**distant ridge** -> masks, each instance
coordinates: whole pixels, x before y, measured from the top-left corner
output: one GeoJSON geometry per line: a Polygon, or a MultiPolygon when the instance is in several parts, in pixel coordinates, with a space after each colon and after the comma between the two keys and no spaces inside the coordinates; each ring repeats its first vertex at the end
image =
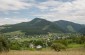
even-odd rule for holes
{"type": "Polygon", "coordinates": [[[57,21],[53,22],[55,23],[60,27],[68,32],[79,32],[80,29],[85,27],[84,25],[79,24],[68,21],[62,20],[57,21]]]}

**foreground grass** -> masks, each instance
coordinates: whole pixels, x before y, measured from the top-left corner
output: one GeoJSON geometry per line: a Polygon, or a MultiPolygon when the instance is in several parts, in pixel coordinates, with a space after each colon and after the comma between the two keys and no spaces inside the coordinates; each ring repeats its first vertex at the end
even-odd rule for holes
{"type": "Polygon", "coordinates": [[[73,44],[69,44],[68,47],[69,48],[77,48],[84,47],[84,44],[80,44],[72,43],[73,44]]]}
{"type": "Polygon", "coordinates": [[[55,52],[57,51],[48,51],[50,50],[46,51],[26,51],[28,50],[24,51],[26,50],[22,51],[12,51],[5,53],[7,52],[0,53],[0,55],[85,55],[85,50],[83,49],[78,48],[80,49],[78,49],[74,48],[76,49],[71,49],[73,48],[69,49],[65,51],[55,52]]]}

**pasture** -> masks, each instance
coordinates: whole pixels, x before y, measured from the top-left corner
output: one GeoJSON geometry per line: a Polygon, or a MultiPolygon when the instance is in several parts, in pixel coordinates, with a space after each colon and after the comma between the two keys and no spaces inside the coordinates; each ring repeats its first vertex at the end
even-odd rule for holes
{"type": "Polygon", "coordinates": [[[4,52],[0,53],[0,55],[85,55],[85,50],[82,48],[76,48],[78,49],[75,48],[71,49],[73,48],[69,49],[65,50],[67,51],[62,51],[58,52],[51,50],[53,51],[49,50],[44,51],[46,50],[42,51],[44,50],[40,51],[30,51],[26,50],[18,51],[13,51],[15,50],[8,52],[4,52]]]}

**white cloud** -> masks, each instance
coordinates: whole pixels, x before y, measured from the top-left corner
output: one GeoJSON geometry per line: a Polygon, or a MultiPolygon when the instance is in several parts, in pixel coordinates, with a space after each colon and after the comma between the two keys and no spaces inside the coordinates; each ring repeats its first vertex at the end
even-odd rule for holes
{"type": "Polygon", "coordinates": [[[83,11],[81,10],[85,11],[85,0],[75,0],[72,2],[62,2],[53,0],[49,0],[45,2],[42,2],[36,5],[38,6],[35,6],[42,10],[43,9],[47,9],[50,11],[56,11],[64,13],[63,12],[78,11],[83,11]],[[51,9],[49,9],[49,8],[50,8],[51,9]]]}
{"type": "Polygon", "coordinates": [[[45,12],[42,14],[38,14],[33,16],[41,17],[45,19],[52,20],[50,21],[61,20],[67,20],[79,23],[84,23],[85,25],[85,0],[75,0],[71,2],[63,2],[52,0],[49,1],[49,0],[48,1],[40,3],[40,6],[38,3],[39,6],[43,8],[43,9],[42,9],[38,7],[38,8],[42,10],[46,10],[46,9],[49,11],[45,13],[45,12]],[[45,6],[46,8],[44,9],[45,6]]]}
{"type": "MultiPolygon", "coordinates": [[[[17,10],[26,9],[34,7],[37,8],[43,12],[39,14],[35,13],[35,15],[33,16],[37,17],[41,17],[48,20],[52,21],[59,20],[67,20],[79,23],[84,23],[85,24],[84,20],[85,22],[85,0],[75,0],[71,2],[63,2],[56,0],[47,0],[44,2],[39,2],[35,0],[0,0],[0,11],[6,11],[4,12],[12,10],[17,10]]],[[[24,18],[20,19],[11,19],[5,18],[7,19],[0,19],[1,20],[3,21],[0,21],[0,23],[4,24],[5,23],[6,24],[15,22],[13,23],[16,23],[25,21],[27,20],[22,19],[24,18]],[[10,21],[5,21],[8,20],[10,21]]],[[[19,12],[14,12],[16,14],[19,12]]]]}
{"type": "Polygon", "coordinates": [[[55,7],[59,5],[60,3],[57,1],[53,0],[49,0],[45,2],[43,2],[36,4],[36,7],[42,10],[47,9],[49,9],[49,7],[55,7]]]}
{"type": "Polygon", "coordinates": [[[0,11],[3,11],[14,10],[26,9],[26,8],[31,6],[33,4],[24,2],[21,0],[0,0],[0,11]]]}
{"type": "Polygon", "coordinates": [[[64,20],[71,21],[76,23],[85,24],[85,16],[78,15],[74,15],[64,14],[57,14],[56,12],[54,13],[50,13],[46,14],[48,13],[44,14],[40,14],[34,15],[34,16],[38,17],[49,20],[49,21],[53,21],[64,20]]]}
{"type": "Polygon", "coordinates": [[[22,18],[11,18],[13,19],[9,18],[0,18],[1,22],[0,20],[0,25],[9,24],[14,24],[23,22],[27,22],[31,20],[32,19],[22,18]]]}

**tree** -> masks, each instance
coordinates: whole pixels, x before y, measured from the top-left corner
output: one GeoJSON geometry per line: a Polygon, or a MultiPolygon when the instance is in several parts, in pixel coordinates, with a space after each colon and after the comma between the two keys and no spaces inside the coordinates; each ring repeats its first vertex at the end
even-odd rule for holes
{"type": "Polygon", "coordinates": [[[53,43],[60,43],[66,46],[67,47],[69,43],[68,44],[68,40],[65,39],[61,40],[63,39],[59,40],[54,40],[53,43]]]}
{"type": "Polygon", "coordinates": [[[61,51],[62,49],[66,49],[66,48],[63,44],[59,43],[53,43],[51,46],[51,48],[55,50],[56,51],[61,51]]]}
{"type": "Polygon", "coordinates": [[[0,36],[0,52],[3,51],[9,51],[9,46],[8,42],[10,41],[6,40],[8,39],[2,36],[0,36]]]}
{"type": "Polygon", "coordinates": [[[10,43],[10,49],[15,50],[20,50],[21,48],[20,42],[19,44],[17,41],[13,41],[15,42],[10,43]]]}

